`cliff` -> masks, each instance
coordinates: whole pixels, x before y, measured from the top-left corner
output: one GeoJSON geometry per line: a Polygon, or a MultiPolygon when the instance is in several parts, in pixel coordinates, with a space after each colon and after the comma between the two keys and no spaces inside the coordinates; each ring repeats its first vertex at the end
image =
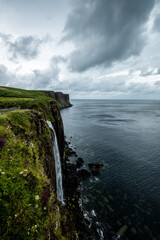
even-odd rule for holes
{"type": "Polygon", "coordinates": [[[51,122],[55,129],[58,141],[63,169],[65,171],[66,162],[65,161],[63,124],[60,113],[60,107],[63,109],[64,105],[60,103],[62,99],[64,103],[69,104],[69,96],[58,93],[50,92],[47,94],[41,91],[29,91],[20,89],[0,87],[0,219],[1,223],[0,228],[0,239],[52,239],[60,239],[65,240],[78,239],[73,211],[74,207],[74,198],[70,201],[71,196],[65,196],[66,200],[66,206],[61,206],[56,197],[55,170],[55,162],[52,145],[52,134],[46,123],[47,119],[51,122]],[[53,98],[58,98],[59,104],[53,98]]]}
{"type": "Polygon", "coordinates": [[[61,108],[71,107],[72,105],[70,102],[69,98],[69,94],[64,94],[61,92],[47,91],[43,91],[46,95],[54,99],[59,103],[61,108]]]}

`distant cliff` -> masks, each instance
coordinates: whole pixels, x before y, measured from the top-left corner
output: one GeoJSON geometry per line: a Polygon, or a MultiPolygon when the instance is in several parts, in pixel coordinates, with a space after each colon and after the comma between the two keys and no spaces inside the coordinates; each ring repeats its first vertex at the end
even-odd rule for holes
{"type": "Polygon", "coordinates": [[[70,102],[69,98],[69,94],[64,94],[61,92],[47,91],[43,91],[45,94],[54,99],[60,104],[61,108],[71,107],[72,105],[70,102]]]}

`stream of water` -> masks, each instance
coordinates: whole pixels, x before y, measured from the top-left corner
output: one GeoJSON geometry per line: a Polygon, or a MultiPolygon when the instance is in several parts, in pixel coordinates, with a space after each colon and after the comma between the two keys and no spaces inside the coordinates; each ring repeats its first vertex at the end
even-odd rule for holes
{"type": "Polygon", "coordinates": [[[57,194],[57,198],[62,204],[63,205],[65,204],[64,201],[63,187],[62,182],[62,173],[61,166],[60,155],[59,151],[57,138],[55,130],[52,124],[50,123],[52,122],[47,121],[47,123],[50,129],[53,131],[55,139],[54,140],[53,145],[53,149],[55,161],[56,178],[56,184],[57,194]]]}

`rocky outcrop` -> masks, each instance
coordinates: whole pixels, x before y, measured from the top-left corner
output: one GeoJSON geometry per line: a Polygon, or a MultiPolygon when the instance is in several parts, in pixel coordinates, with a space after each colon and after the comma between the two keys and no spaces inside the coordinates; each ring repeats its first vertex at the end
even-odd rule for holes
{"type": "Polygon", "coordinates": [[[54,99],[60,104],[60,108],[63,109],[61,108],[71,107],[72,105],[70,102],[69,98],[69,94],[65,94],[61,92],[47,91],[43,91],[46,95],[54,99]]]}
{"type": "Polygon", "coordinates": [[[89,169],[93,175],[97,175],[101,174],[104,167],[104,164],[94,163],[89,163],[88,165],[89,169]]]}
{"type": "Polygon", "coordinates": [[[54,91],[43,91],[45,94],[52,98],[56,100],[56,95],[54,91]]]}

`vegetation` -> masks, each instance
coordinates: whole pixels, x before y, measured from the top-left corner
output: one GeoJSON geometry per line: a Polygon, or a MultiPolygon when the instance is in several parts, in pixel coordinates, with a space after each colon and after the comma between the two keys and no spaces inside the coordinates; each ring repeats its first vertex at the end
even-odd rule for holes
{"type": "Polygon", "coordinates": [[[38,98],[46,96],[42,91],[32,90],[27,90],[14,88],[8,87],[0,87],[0,97],[9,97],[24,98],[35,98],[39,97],[38,98]]]}
{"type": "Polygon", "coordinates": [[[56,198],[55,189],[51,175],[50,177],[47,163],[52,161],[51,133],[45,121],[48,119],[54,124],[59,124],[60,129],[62,127],[59,110],[56,101],[48,97],[43,93],[39,91],[30,91],[18,89],[0,87],[0,162],[0,239],[6,240],[15,239],[35,239],[39,240],[44,239],[76,239],[74,227],[70,223],[71,219],[68,209],[60,205],[56,198]]]}

